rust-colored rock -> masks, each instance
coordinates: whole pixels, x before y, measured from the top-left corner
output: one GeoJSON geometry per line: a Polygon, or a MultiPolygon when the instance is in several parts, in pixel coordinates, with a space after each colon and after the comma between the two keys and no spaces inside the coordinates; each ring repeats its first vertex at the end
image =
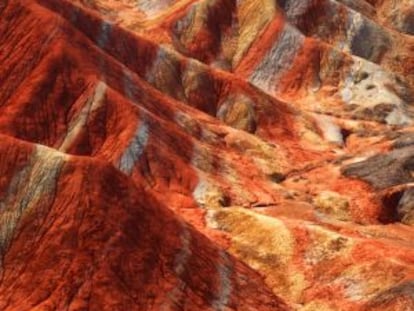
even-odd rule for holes
{"type": "Polygon", "coordinates": [[[412,1],[334,0],[301,1],[236,0],[4,0],[0,7],[0,310],[298,310],[303,311],[414,310],[414,194],[414,46],[412,1]]]}

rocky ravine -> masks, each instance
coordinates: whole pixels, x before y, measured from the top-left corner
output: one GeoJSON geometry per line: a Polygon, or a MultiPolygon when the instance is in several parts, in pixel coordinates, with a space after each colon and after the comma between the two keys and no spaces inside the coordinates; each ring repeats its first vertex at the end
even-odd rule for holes
{"type": "Polygon", "coordinates": [[[0,7],[0,310],[297,310],[305,311],[414,310],[414,4],[412,0],[284,0],[2,0],[0,7]]]}

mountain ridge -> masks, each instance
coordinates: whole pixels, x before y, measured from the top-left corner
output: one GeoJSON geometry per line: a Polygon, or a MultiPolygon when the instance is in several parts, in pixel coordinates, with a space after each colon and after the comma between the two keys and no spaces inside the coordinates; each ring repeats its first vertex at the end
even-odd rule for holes
{"type": "Polygon", "coordinates": [[[282,1],[258,0],[145,1],[9,0],[0,5],[0,155],[4,177],[0,181],[0,209],[3,257],[0,284],[0,306],[5,310],[221,310],[405,310],[414,304],[410,289],[414,273],[412,185],[413,92],[414,40],[410,24],[411,1],[282,1]],[[97,240],[88,242],[88,234],[74,234],[81,226],[77,218],[83,209],[78,200],[88,201],[90,216],[84,226],[95,226],[94,214],[101,220],[93,235],[97,240]],[[94,290],[88,270],[98,269],[102,278],[94,290]],[[101,258],[87,255],[92,249],[99,253],[107,243],[115,245],[101,258]],[[71,273],[59,276],[52,270],[61,260],[71,273]],[[56,237],[41,226],[40,221],[61,223],[54,230],[56,237]],[[131,254],[143,262],[136,271],[127,259],[131,254]],[[15,274],[25,263],[32,268],[24,268],[25,281],[15,274]],[[131,267],[121,278],[112,272],[131,267]],[[44,250],[27,254],[34,245],[44,250]],[[142,246],[136,241],[149,234],[142,246]],[[391,22],[391,14],[397,14],[396,23],[391,22]]]}

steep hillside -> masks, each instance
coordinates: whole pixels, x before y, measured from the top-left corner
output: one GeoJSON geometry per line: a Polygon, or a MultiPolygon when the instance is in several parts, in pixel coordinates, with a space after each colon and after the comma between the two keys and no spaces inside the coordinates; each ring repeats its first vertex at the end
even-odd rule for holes
{"type": "Polygon", "coordinates": [[[0,5],[0,257],[0,310],[340,310],[414,310],[414,56],[413,1],[333,0],[155,0],[4,0],[0,5]]]}

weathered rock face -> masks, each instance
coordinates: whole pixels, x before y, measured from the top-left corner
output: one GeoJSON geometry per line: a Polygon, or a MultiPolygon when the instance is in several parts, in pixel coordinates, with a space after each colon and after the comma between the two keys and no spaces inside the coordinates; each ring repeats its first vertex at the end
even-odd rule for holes
{"type": "Polygon", "coordinates": [[[291,0],[137,0],[5,0],[0,6],[0,310],[338,310],[414,310],[413,286],[414,274],[414,126],[414,41],[412,25],[413,1],[329,0],[307,1],[291,0]]]}
{"type": "Polygon", "coordinates": [[[71,156],[40,145],[24,143],[1,135],[1,163],[8,163],[1,166],[1,174],[10,181],[2,186],[1,240],[2,268],[1,296],[0,303],[2,310],[25,310],[54,308],[58,310],[165,310],[250,309],[259,307],[265,310],[288,310],[286,306],[268,290],[257,274],[223,250],[216,246],[135,183],[111,165],[97,159],[71,156]]]}
{"type": "Polygon", "coordinates": [[[413,174],[414,170],[414,148],[410,147],[400,148],[390,152],[373,156],[365,160],[347,165],[343,169],[343,175],[360,178],[368,182],[376,188],[381,189],[407,183],[413,182],[414,178],[413,174]]]}
{"type": "Polygon", "coordinates": [[[397,210],[397,211],[400,221],[409,225],[414,225],[414,189],[412,188],[408,188],[410,189],[405,190],[401,198],[398,203],[397,210]]]}

